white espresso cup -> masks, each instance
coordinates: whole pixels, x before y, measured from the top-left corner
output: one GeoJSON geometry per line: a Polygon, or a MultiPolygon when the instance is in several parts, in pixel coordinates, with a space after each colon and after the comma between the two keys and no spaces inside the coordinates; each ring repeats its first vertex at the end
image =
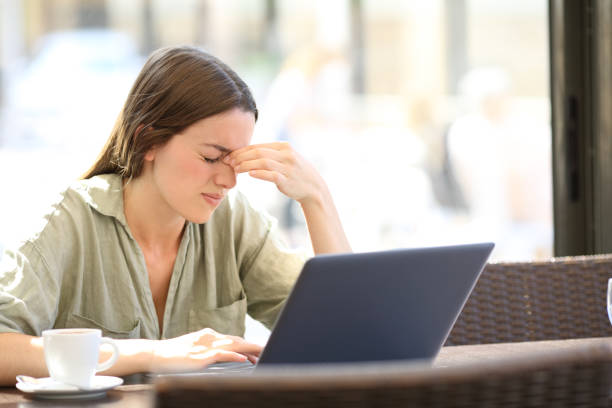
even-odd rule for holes
{"type": "Polygon", "coordinates": [[[119,356],[119,348],[113,340],[102,336],[100,329],[69,328],[71,329],[55,329],[42,331],[45,361],[51,378],[57,381],[84,389],[89,389],[96,372],[103,371],[111,367],[117,360],[119,356]],[[98,364],[100,344],[110,344],[113,349],[113,355],[103,363],[98,364]]]}

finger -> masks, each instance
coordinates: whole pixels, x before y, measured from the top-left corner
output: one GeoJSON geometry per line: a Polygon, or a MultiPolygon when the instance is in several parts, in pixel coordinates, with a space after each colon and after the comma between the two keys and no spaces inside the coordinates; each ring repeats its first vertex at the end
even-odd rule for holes
{"type": "Polygon", "coordinates": [[[222,336],[216,340],[211,343],[211,348],[216,349],[236,352],[244,354],[248,354],[259,355],[263,349],[260,345],[244,341],[242,338],[233,336],[222,336]]]}
{"type": "Polygon", "coordinates": [[[224,350],[211,350],[202,355],[202,360],[206,360],[206,365],[218,362],[244,362],[248,360],[248,357],[245,355],[240,353],[224,350]]]}
{"type": "Polygon", "coordinates": [[[258,361],[258,356],[257,356],[250,354],[246,354],[247,357],[249,361],[250,362],[255,365],[258,361]]]}
{"type": "Polygon", "coordinates": [[[288,178],[282,174],[278,172],[266,170],[253,170],[248,172],[249,175],[254,178],[274,183],[278,185],[284,182],[288,178]]]}
{"type": "Polygon", "coordinates": [[[243,354],[251,354],[256,356],[260,355],[263,349],[262,346],[253,343],[243,342],[235,342],[226,346],[219,347],[221,349],[236,352],[243,354]]]}
{"type": "Polygon", "coordinates": [[[231,153],[224,158],[224,163],[234,166],[238,165],[246,161],[266,158],[278,161],[283,161],[284,157],[283,152],[272,148],[264,147],[259,147],[253,148],[241,152],[239,151],[235,151],[231,153]]]}
{"type": "Polygon", "coordinates": [[[255,356],[259,356],[263,350],[264,346],[261,345],[257,343],[250,342],[244,339],[243,337],[235,336],[228,335],[228,337],[234,339],[237,343],[246,345],[252,349],[253,350],[255,350],[255,352],[248,353],[246,354],[251,354],[255,356]]]}
{"type": "Polygon", "coordinates": [[[263,149],[267,149],[276,151],[280,151],[288,149],[291,149],[291,145],[287,142],[273,142],[269,143],[252,144],[233,151],[228,155],[233,156],[238,155],[252,150],[263,149]]]}
{"type": "Polygon", "coordinates": [[[285,166],[281,163],[277,161],[269,159],[253,159],[255,160],[244,161],[234,167],[235,173],[243,173],[256,170],[266,170],[279,172],[285,174],[286,170],[285,166]]]}

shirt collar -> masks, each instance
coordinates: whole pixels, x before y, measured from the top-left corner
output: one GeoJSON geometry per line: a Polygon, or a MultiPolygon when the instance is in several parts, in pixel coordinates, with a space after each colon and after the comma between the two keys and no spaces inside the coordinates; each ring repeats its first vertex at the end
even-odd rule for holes
{"type": "Polygon", "coordinates": [[[115,218],[127,227],[127,222],[124,211],[123,194],[123,184],[121,176],[117,174],[102,174],[83,181],[80,193],[83,198],[90,206],[101,214],[115,218]]]}

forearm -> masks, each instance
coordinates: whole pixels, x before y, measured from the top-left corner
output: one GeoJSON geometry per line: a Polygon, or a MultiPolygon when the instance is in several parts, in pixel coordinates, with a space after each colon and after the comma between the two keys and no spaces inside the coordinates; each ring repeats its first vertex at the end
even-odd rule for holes
{"type": "MultiPolygon", "coordinates": [[[[126,339],[124,340],[114,340],[120,350],[120,354],[116,363],[109,369],[101,373],[102,375],[121,376],[137,373],[151,371],[151,362],[153,358],[155,340],[139,339],[126,339]]],[[[100,359],[101,363],[111,357],[112,348],[106,345],[101,346],[100,359]]]]}
{"type": "Polygon", "coordinates": [[[42,339],[40,338],[18,333],[0,333],[0,386],[14,386],[16,382],[16,375],[23,374],[35,377],[42,377],[49,376],[44,359],[42,339]]]}
{"type": "Polygon", "coordinates": [[[315,254],[333,253],[352,252],[351,248],[341,223],[339,215],[337,211],[330,193],[324,184],[318,194],[300,202],[305,217],[313,248],[315,254]]]}
{"type": "MultiPolygon", "coordinates": [[[[0,386],[14,385],[16,375],[23,374],[35,377],[44,377],[49,376],[44,357],[42,338],[16,333],[0,333],[0,386]]],[[[118,362],[102,374],[108,375],[126,375],[139,372],[149,371],[152,357],[153,340],[115,340],[120,350],[118,362]]],[[[103,346],[100,356],[100,360],[105,360],[110,357],[111,351],[103,346]]]]}

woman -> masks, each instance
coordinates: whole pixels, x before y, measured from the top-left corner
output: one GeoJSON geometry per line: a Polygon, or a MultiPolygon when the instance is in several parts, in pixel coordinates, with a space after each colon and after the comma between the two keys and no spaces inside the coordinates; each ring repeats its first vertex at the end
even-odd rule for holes
{"type": "Polygon", "coordinates": [[[217,59],[193,47],[169,47],[154,52],[146,62],[133,87],[109,139],[97,161],[80,182],[68,189],[45,217],[43,225],[14,251],[5,251],[0,274],[0,384],[14,384],[15,374],[47,375],[39,337],[43,329],[67,327],[92,327],[101,329],[106,336],[116,338],[121,351],[119,361],[104,374],[121,375],[152,370],[195,369],[217,361],[255,361],[262,347],[242,340],[246,312],[271,328],[304,262],[280,243],[271,220],[251,208],[242,194],[227,194],[236,184],[236,174],[246,172],[253,177],[275,183],[279,190],[302,205],[315,253],[351,251],[327,187],[317,172],[285,143],[249,145],[258,112],[248,87],[230,68],[217,59]]]}

